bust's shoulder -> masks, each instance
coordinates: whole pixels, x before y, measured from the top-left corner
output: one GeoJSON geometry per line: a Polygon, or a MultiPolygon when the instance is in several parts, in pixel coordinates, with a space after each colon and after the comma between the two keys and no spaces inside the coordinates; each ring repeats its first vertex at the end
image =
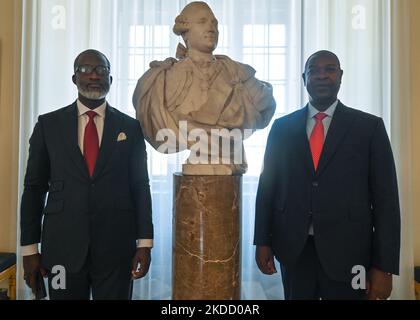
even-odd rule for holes
{"type": "Polygon", "coordinates": [[[247,64],[242,63],[234,60],[227,56],[223,55],[216,55],[216,57],[217,61],[226,67],[231,73],[236,74],[238,75],[240,79],[245,80],[250,79],[248,78],[254,77],[256,72],[254,68],[247,64]]]}
{"type": "Polygon", "coordinates": [[[170,57],[162,61],[152,61],[149,65],[150,68],[141,76],[138,82],[141,85],[139,86],[147,89],[151,86],[157,81],[163,81],[169,74],[173,74],[178,68],[179,62],[180,61],[174,58],[170,57]]]}
{"type": "Polygon", "coordinates": [[[157,61],[159,60],[152,61],[149,65],[150,69],[154,70],[159,69],[169,69],[173,67],[173,65],[177,63],[178,61],[178,60],[172,57],[169,57],[162,61],[157,61]]]}
{"type": "Polygon", "coordinates": [[[154,61],[150,63],[150,69],[142,76],[147,78],[154,77],[162,78],[162,77],[171,79],[175,77],[176,78],[186,74],[189,70],[193,70],[189,59],[184,59],[178,60],[174,58],[168,58],[163,61],[154,61]]]}
{"type": "Polygon", "coordinates": [[[170,57],[162,61],[152,61],[149,66],[150,66],[150,70],[164,70],[176,72],[176,71],[180,71],[184,69],[188,69],[192,68],[190,59],[187,58],[178,60],[172,57],[170,57]]]}

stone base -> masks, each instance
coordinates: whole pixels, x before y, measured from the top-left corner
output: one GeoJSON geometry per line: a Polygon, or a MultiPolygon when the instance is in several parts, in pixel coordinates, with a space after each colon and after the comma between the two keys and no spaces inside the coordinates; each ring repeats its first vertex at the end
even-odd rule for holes
{"type": "Polygon", "coordinates": [[[240,222],[241,212],[241,194],[242,176],[187,176],[179,174],[174,174],[174,183],[173,252],[173,300],[236,300],[240,299],[240,238],[241,226],[240,222]]]}
{"type": "Polygon", "coordinates": [[[182,169],[182,174],[185,175],[213,176],[214,175],[240,175],[244,174],[247,170],[247,165],[230,165],[220,164],[216,165],[194,164],[183,164],[182,169]]]}

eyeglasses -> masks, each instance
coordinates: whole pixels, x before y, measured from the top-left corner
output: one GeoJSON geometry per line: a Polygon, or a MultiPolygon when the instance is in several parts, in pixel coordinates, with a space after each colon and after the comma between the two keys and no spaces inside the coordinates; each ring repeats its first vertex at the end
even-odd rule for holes
{"type": "Polygon", "coordinates": [[[83,74],[90,74],[95,71],[97,75],[101,76],[106,75],[108,75],[110,72],[110,68],[105,66],[99,65],[95,67],[91,65],[81,65],[76,68],[75,72],[79,72],[83,74]]]}

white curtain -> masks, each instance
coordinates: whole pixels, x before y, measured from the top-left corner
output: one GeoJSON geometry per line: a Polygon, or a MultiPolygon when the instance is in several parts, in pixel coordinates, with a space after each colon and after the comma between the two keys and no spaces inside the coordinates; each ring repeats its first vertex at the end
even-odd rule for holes
{"type": "Polygon", "coordinates": [[[371,0],[303,0],[303,54],[305,58],[311,53],[320,49],[328,49],[336,53],[341,61],[344,76],[339,98],[347,105],[383,117],[392,145],[398,173],[402,223],[401,238],[400,277],[394,277],[394,290],[391,299],[412,299],[414,294],[413,283],[413,262],[411,190],[410,137],[409,73],[408,62],[409,43],[407,1],[371,0]]]}
{"type": "MultiPolygon", "coordinates": [[[[319,49],[330,49],[340,56],[345,75],[340,97],[344,103],[384,117],[389,129],[390,119],[390,70],[389,41],[390,13],[388,0],[207,0],[219,21],[220,35],[219,45],[215,53],[228,55],[234,59],[252,65],[257,71],[257,78],[273,83],[277,105],[276,118],[297,109],[307,101],[301,81],[302,66],[309,54],[319,49]]],[[[134,116],[131,98],[137,79],[147,70],[149,62],[175,56],[176,46],[181,39],[172,33],[173,20],[190,0],[25,0],[24,5],[21,142],[20,186],[26,163],[29,137],[38,115],[69,104],[77,97],[77,91],[71,81],[73,61],[77,54],[88,48],[95,48],[105,53],[111,61],[114,80],[108,100],[115,108],[134,116]]],[[[149,163],[155,231],[155,246],[152,252],[152,265],[147,277],[135,283],[134,299],[171,299],[172,222],[172,177],[188,154],[161,155],[148,146],[149,163]]],[[[264,276],[257,270],[254,260],[253,233],[255,196],[268,129],[255,133],[245,144],[250,169],[243,181],[242,254],[242,299],[283,299],[283,292],[280,275],[264,276]]],[[[19,282],[19,297],[25,298],[23,283],[19,282]]]]}
{"type": "Polygon", "coordinates": [[[343,82],[340,92],[339,97],[346,105],[383,117],[388,129],[390,122],[390,94],[389,90],[390,76],[390,15],[389,0],[304,0],[304,20],[303,54],[305,58],[315,51],[321,49],[327,49],[336,53],[340,59],[344,71],[343,82]]]}
{"type": "Polygon", "coordinates": [[[411,161],[412,157],[411,150],[412,137],[411,124],[411,109],[415,106],[411,99],[411,91],[410,78],[411,74],[410,55],[409,2],[412,0],[392,0],[391,3],[391,44],[391,79],[390,84],[391,110],[391,141],[393,146],[397,167],[402,217],[401,258],[400,267],[400,277],[394,279],[394,290],[391,298],[396,299],[414,299],[414,288],[413,229],[412,225],[413,219],[413,206],[412,202],[413,196],[412,190],[413,182],[412,168],[411,161]]]}

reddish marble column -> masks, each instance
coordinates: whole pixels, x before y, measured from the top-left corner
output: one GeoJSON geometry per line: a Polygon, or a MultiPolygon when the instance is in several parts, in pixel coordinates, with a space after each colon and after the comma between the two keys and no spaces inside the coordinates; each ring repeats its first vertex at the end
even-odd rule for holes
{"type": "Polygon", "coordinates": [[[240,299],[240,263],[241,201],[242,194],[241,190],[242,176],[185,176],[181,174],[174,174],[174,180],[173,251],[173,300],[187,300],[240,299]]]}

